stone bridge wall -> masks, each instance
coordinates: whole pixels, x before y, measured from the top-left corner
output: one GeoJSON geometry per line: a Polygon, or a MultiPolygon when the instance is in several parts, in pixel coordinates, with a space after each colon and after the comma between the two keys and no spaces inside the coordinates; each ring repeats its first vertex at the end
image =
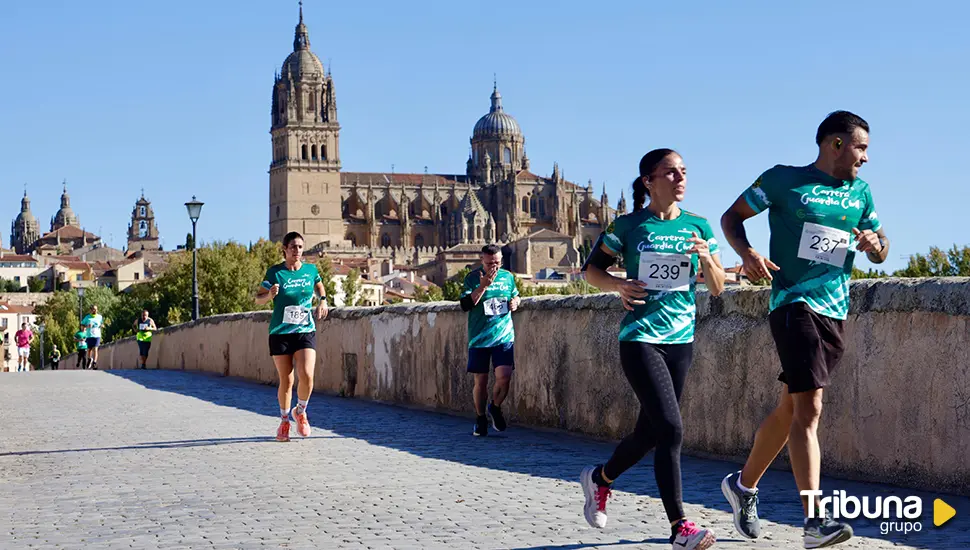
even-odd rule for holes
{"type": "MultiPolygon", "coordinates": [[[[820,433],[825,474],[970,495],[970,304],[970,279],[895,280],[853,282],[846,355],[824,399],[825,405],[820,433]]],[[[603,294],[588,296],[526,298],[515,315],[517,368],[506,409],[510,422],[566,430],[604,438],[620,438],[633,429],[639,406],[620,369],[616,333],[623,311],[616,295],[603,294]]],[[[467,319],[456,303],[333,309],[329,320],[319,324],[316,390],[386,402],[470,414],[472,382],[466,372],[467,319]]],[[[775,380],[780,370],[766,320],[768,290],[732,289],[717,298],[699,295],[695,359],[683,397],[686,453],[743,460],[759,424],[777,402],[782,386],[775,380]]],[[[151,350],[150,368],[195,370],[275,384],[277,377],[267,349],[267,312],[215,316],[160,331],[151,350]]],[[[137,346],[132,338],[103,347],[100,368],[128,369],[136,367],[137,346]]],[[[267,402],[265,410],[275,412],[277,404],[267,402]]]]}

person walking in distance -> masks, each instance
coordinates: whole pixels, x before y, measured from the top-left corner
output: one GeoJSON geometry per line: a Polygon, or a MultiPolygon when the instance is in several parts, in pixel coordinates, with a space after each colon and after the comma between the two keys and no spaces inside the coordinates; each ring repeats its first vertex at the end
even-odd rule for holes
{"type": "MultiPolygon", "coordinates": [[[[782,392],[776,409],[761,423],[743,470],[725,476],[720,489],[732,507],[736,530],[747,539],[760,537],[760,521],[757,514],[758,486],[762,476],[784,446],[788,446],[791,467],[799,491],[819,490],[821,461],[817,430],[821,418],[824,388],[829,385],[844,352],[844,334],[849,305],[849,281],[856,252],[864,252],[872,263],[885,262],[890,246],[878,218],[869,185],[857,176],[861,166],[868,161],[869,124],[860,117],[847,111],[836,111],[827,116],[816,132],[818,155],[814,163],[806,166],[776,166],[762,173],[737,199],[720,221],[728,242],[741,257],[745,274],[752,280],[771,279],[769,324],[781,365],[782,392]],[[770,245],[767,258],[755,250],[747,239],[744,221],[766,210],[769,214],[770,245]]],[[[801,497],[805,515],[803,541],[805,548],[827,547],[847,541],[854,535],[851,526],[820,515],[817,503],[801,497]]]]}
{"type": "Polygon", "coordinates": [[[297,424],[297,432],[305,438],[311,434],[306,410],[313,387],[313,379],[316,362],[316,327],[314,319],[321,320],[327,317],[326,291],[316,265],[302,262],[304,239],[300,233],[290,232],[283,237],[284,261],[269,268],[256,295],[256,303],[261,305],[273,300],[273,311],[269,328],[269,349],[280,379],[278,393],[281,421],[275,438],[279,441],[289,441],[290,415],[297,424]],[[297,406],[290,410],[295,369],[299,377],[297,406]],[[313,299],[319,297],[319,304],[313,309],[313,299]]]}
{"type": "Polygon", "coordinates": [[[81,323],[87,330],[88,368],[97,370],[98,353],[101,341],[101,329],[104,323],[103,316],[98,313],[98,305],[91,306],[91,313],[84,317],[81,323]]]}
{"type": "Polygon", "coordinates": [[[606,506],[613,483],[619,476],[639,462],[651,449],[655,449],[654,468],[658,488],[671,528],[670,542],[674,550],[705,550],[716,543],[713,533],[688,520],[683,508],[681,462],[683,430],[680,401],[692,361],[695,321],[695,289],[697,277],[701,272],[711,293],[716,296],[724,290],[725,274],[718,255],[718,245],[707,219],[680,208],[678,203],[684,200],[687,186],[687,170],[681,156],[671,149],[656,149],[643,156],[639,164],[639,175],[633,182],[634,212],[615,219],[597,241],[583,267],[589,284],[608,292],[618,292],[627,314],[620,324],[618,339],[622,369],[641,405],[634,432],[622,440],[606,464],[586,467],[579,476],[585,498],[584,515],[591,527],[604,528],[607,521],[606,506]],[[619,254],[623,257],[628,279],[618,278],[607,272],[619,254]]]}
{"type": "Polygon", "coordinates": [[[139,349],[139,367],[143,370],[147,368],[147,360],[151,346],[153,334],[157,329],[155,322],[149,315],[148,310],[143,310],[140,319],[133,324],[136,331],[136,339],[139,349]]]}
{"type": "Polygon", "coordinates": [[[22,371],[26,372],[30,370],[29,359],[31,342],[34,336],[26,321],[15,334],[15,341],[17,349],[17,357],[18,359],[17,368],[18,373],[22,371]]]}
{"type": "Polygon", "coordinates": [[[82,325],[74,336],[77,358],[76,369],[83,370],[87,368],[87,334],[85,329],[82,325]]]}
{"type": "Polygon", "coordinates": [[[487,436],[489,416],[493,427],[498,432],[506,431],[508,425],[500,408],[508,393],[514,366],[514,330],[511,313],[517,310],[520,300],[514,277],[509,271],[501,268],[502,251],[496,244],[488,244],[481,249],[481,267],[470,272],[464,279],[464,288],[460,298],[460,304],[463,311],[468,312],[468,358],[467,371],[474,375],[473,401],[477,417],[473,436],[487,436]],[[490,365],[494,366],[495,380],[491,399],[488,403],[488,382],[490,365]]]}
{"type": "Polygon", "coordinates": [[[52,344],[52,349],[50,354],[49,359],[51,363],[51,370],[58,370],[61,357],[61,353],[56,344],[52,344]]]}

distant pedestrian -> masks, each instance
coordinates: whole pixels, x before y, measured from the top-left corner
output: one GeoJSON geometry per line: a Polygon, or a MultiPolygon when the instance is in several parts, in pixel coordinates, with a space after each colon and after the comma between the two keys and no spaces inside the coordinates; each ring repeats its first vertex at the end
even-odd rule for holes
{"type": "Polygon", "coordinates": [[[77,355],[77,360],[76,369],[81,370],[87,369],[87,332],[82,325],[80,329],[76,332],[74,337],[77,355]]]}
{"type": "Polygon", "coordinates": [[[82,320],[81,324],[86,327],[87,333],[88,363],[88,368],[97,370],[98,353],[101,341],[101,329],[104,323],[104,317],[98,313],[98,306],[94,305],[91,309],[91,313],[82,320]]]}
{"type": "Polygon", "coordinates": [[[61,352],[54,343],[53,348],[51,352],[49,357],[51,364],[51,370],[58,370],[61,357],[61,352]]]}
{"type": "Polygon", "coordinates": [[[29,371],[29,365],[30,345],[33,338],[33,334],[29,327],[25,321],[20,330],[15,333],[15,342],[18,349],[18,362],[17,371],[29,371]]]}
{"type": "Polygon", "coordinates": [[[157,328],[154,321],[149,315],[148,310],[143,310],[140,320],[136,321],[134,325],[136,330],[136,339],[138,343],[140,362],[140,369],[147,369],[147,360],[151,346],[153,333],[157,328]]]}

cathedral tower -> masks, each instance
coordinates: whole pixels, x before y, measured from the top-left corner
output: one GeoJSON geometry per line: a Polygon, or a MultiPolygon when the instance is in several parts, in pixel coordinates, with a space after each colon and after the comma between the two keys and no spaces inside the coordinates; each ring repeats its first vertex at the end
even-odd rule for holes
{"type": "Polygon", "coordinates": [[[131,217],[131,222],[128,229],[128,236],[127,253],[143,250],[160,250],[160,243],[158,229],[155,223],[155,219],[151,203],[147,200],[143,193],[135,204],[131,217]]]}
{"type": "Polygon", "coordinates": [[[74,212],[70,205],[70,198],[66,190],[66,179],[63,184],[63,190],[60,202],[60,208],[55,215],[51,222],[51,232],[69,225],[71,226],[80,227],[79,218],[74,212]]]}
{"type": "Polygon", "coordinates": [[[301,1],[299,22],[296,27],[292,53],[284,61],[280,74],[276,75],[272,96],[272,162],[270,166],[269,228],[270,239],[279,242],[289,231],[298,231],[304,235],[306,248],[328,242],[332,245],[344,244],[344,227],[341,210],[339,130],[333,80],[317,56],[311,51],[308,30],[304,23],[301,1]]]}
{"type": "Polygon", "coordinates": [[[11,230],[11,245],[18,254],[27,254],[40,237],[39,222],[30,211],[30,200],[25,189],[21,204],[21,211],[12,223],[11,230]]]}

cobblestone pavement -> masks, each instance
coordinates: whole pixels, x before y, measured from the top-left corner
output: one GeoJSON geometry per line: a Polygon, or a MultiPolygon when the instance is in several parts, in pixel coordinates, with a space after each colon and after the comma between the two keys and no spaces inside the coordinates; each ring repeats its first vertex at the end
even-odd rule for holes
{"type": "MultiPolygon", "coordinates": [[[[309,410],[313,436],[284,444],[273,441],[276,425],[275,387],[191,373],[159,371],[44,371],[0,374],[0,548],[282,548],[603,549],[668,548],[669,530],[655,486],[650,456],[617,482],[606,530],[593,530],[583,521],[578,475],[583,466],[607,459],[614,446],[561,433],[511,427],[504,435],[474,439],[470,419],[321,395],[313,396],[309,410]]],[[[761,508],[767,534],[756,542],[742,541],[734,531],[718,482],[737,465],[684,457],[685,498],[688,515],[716,532],[719,549],[801,548],[801,514],[790,473],[771,470],[763,483],[761,508]]],[[[838,548],[970,548],[970,498],[944,497],[959,510],[956,518],[940,529],[932,525],[932,495],[923,494],[924,504],[921,533],[881,536],[878,523],[855,523],[858,537],[838,548]]],[[[826,479],[822,488],[841,488],[858,495],[912,494],[906,490],[826,479]]]]}

